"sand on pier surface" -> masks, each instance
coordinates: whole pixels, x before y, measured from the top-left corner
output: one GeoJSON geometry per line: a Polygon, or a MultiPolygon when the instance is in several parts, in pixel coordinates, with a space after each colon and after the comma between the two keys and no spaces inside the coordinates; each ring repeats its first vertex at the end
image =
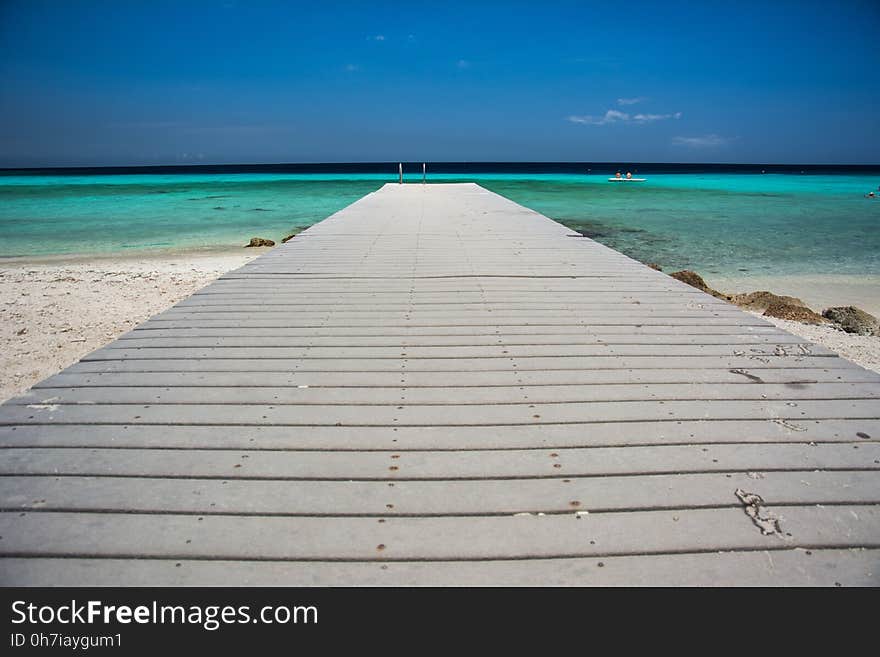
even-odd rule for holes
{"type": "MultiPolygon", "coordinates": [[[[127,256],[81,259],[65,258],[20,261],[8,260],[0,263],[0,401],[21,393],[37,382],[78,361],[81,357],[106,344],[133,327],[184,298],[224,273],[241,266],[267,249],[127,256]]],[[[810,326],[784,320],[765,318],[784,329],[831,349],[869,369],[880,371],[880,338],[849,335],[830,326],[810,326]]],[[[792,280],[783,288],[778,285],[768,287],[771,291],[799,296],[809,303],[816,287],[792,280]]],[[[718,285],[723,290],[749,291],[762,288],[759,283],[738,281],[739,285],[718,285]]],[[[852,303],[839,291],[841,301],[830,305],[852,303]]],[[[877,312],[871,304],[865,304],[866,311],[877,312]]]]}
{"type": "Polygon", "coordinates": [[[11,260],[0,262],[0,402],[24,391],[34,384],[76,362],[85,355],[111,341],[140,323],[186,297],[229,270],[238,268],[267,249],[252,248],[221,252],[144,255],[124,257],[61,258],[23,261],[11,260]]]}

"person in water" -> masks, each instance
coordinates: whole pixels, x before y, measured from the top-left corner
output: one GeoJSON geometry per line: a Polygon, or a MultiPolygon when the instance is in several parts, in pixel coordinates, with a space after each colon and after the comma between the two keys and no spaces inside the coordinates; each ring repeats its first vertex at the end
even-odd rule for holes
{"type": "Polygon", "coordinates": [[[629,179],[633,178],[632,177],[632,173],[631,172],[627,172],[626,174],[626,178],[629,179]]]}
{"type": "Polygon", "coordinates": [[[619,171],[615,174],[615,178],[620,179],[622,178],[622,175],[620,171],[619,171]]]}

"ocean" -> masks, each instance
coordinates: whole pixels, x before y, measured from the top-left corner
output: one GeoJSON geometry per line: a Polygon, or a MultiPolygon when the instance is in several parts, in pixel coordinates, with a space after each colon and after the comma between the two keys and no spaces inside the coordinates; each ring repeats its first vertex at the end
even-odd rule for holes
{"type": "MultiPolygon", "coordinates": [[[[533,164],[462,164],[428,165],[428,182],[473,181],[642,261],[660,263],[666,271],[685,268],[721,277],[825,275],[880,276],[880,198],[868,199],[864,194],[880,186],[880,167],[815,167],[695,165],[533,164]],[[647,182],[620,184],[606,182],[617,169],[635,172],[647,182]]],[[[70,255],[96,255],[236,248],[255,236],[277,239],[317,222],[388,182],[397,182],[397,165],[288,165],[8,171],[0,172],[0,258],[70,255]]],[[[407,183],[421,182],[421,164],[405,165],[407,183]]]]}

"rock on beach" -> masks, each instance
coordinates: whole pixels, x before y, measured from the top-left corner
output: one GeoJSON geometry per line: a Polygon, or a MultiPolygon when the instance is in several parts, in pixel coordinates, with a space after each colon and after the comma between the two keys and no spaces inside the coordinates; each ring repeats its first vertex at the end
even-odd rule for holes
{"type": "Polygon", "coordinates": [[[824,317],[832,321],[847,333],[852,333],[865,336],[880,336],[880,321],[872,315],[854,306],[845,306],[843,307],[834,307],[826,309],[823,313],[824,317]]]}
{"type": "Polygon", "coordinates": [[[800,305],[777,301],[773,301],[764,310],[763,315],[766,316],[795,321],[807,324],[826,324],[827,320],[804,305],[800,305]]]}
{"type": "Polygon", "coordinates": [[[731,301],[736,305],[748,310],[764,312],[772,305],[786,305],[807,308],[806,304],[798,298],[794,297],[774,294],[768,291],[758,291],[749,293],[731,295],[731,301]]]}
{"type": "Polygon", "coordinates": [[[709,287],[698,273],[689,270],[681,270],[683,271],[674,272],[669,275],[679,281],[696,288],[720,299],[729,300],[729,296],[722,293],[709,287]]]}
{"type": "Polygon", "coordinates": [[[245,248],[252,247],[268,247],[275,246],[275,242],[269,239],[258,237],[253,237],[250,241],[245,248]]]}

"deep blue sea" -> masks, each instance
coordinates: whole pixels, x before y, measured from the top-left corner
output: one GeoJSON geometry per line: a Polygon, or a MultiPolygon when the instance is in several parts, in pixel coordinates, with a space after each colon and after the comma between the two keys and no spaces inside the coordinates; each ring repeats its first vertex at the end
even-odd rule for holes
{"type": "MultiPolygon", "coordinates": [[[[880,187],[880,167],[837,168],[772,166],[563,164],[460,164],[428,165],[428,182],[472,181],[561,222],[642,261],[661,263],[666,270],[684,268],[725,276],[827,274],[880,275],[880,198],[868,199],[865,194],[880,187]],[[643,183],[614,184],[606,181],[618,168],[648,179],[643,183]]],[[[160,250],[219,249],[244,245],[252,235],[276,239],[321,220],[385,183],[397,181],[397,163],[384,165],[319,165],[17,171],[0,172],[0,257],[75,254],[117,254],[160,250]]],[[[421,182],[421,164],[407,164],[405,181],[421,182]]]]}

